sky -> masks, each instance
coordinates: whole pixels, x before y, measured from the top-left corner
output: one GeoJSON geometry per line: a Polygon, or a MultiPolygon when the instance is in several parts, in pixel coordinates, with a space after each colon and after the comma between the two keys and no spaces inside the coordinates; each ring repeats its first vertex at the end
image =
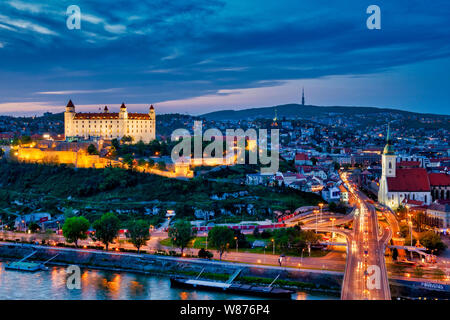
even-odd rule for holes
{"type": "Polygon", "coordinates": [[[305,88],[306,104],[326,105],[387,107],[417,112],[450,114],[450,23],[450,4],[448,0],[425,1],[421,0],[338,0],[138,0],[49,0],[45,1],[1,0],[0,5],[0,114],[17,115],[33,115],[45,112],[62,112],[69,99],[74,101],[77,111],[95,112],[107,104],[114,112],[124,101],[131,112],[146,112],[151,103],[159,114],[176,112],[197,115],[219,110],[269,106],[301,102],[301,88],[305,88]],[[377,4],[381,11],[381,30],[369,30],[366,25],[368,5],[377,4]],[[67,28],[67,7],[77,5],[81,12],[81,29],[67,28]]]}

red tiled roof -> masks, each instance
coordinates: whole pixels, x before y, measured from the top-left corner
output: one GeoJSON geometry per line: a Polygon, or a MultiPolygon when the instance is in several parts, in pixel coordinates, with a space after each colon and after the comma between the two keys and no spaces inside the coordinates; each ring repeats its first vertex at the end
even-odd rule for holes
{"type": "Polygon", "coordinates": [[[424,204],[424,202],[416,200],[409,199],[405,199],[404,198],[403,203],[411,205],[415,205],[419,206],[424,204]]]}
{"type": "Polygon", "coordinates": [[[14,138],[14,134],[10,133],[0,133],[0,138],[5,139],[10,139],[14,138]]]}
{"type": "Polygon", "coordinates": [[[429,176],[430,185],[433,186],[450,186],[450,175],[443,173],[430,173],[429,176]]]}
{"type": "Polygon", "coordinates": [[[430,183],[428,177],[427,171],[423,168],[410,168],[406,169],[396,169],[396,177],[387,177],[388,191],[391,192],[430,192],[430,183]]]}
{"type": "Polygon", "coordinates": [[[401,161],[397,163],[397,167],[420,167],[420,162],[418,161],[401,161]]]}
{"type": "Polygon", "coordinates": [[[307,154],[301,153],[297,153],[295,157],[295,160],[309,160],[309,158],[307,154]]]}

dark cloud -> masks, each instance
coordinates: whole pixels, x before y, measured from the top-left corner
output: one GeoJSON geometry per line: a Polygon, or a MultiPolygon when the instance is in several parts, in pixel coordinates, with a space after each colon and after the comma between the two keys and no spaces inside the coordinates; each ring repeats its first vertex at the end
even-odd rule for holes
{"type": "Polygon", "coordinates": [[[125,98],[131,103],[141,103],[188,98],[217,92],[217,90],[269,86],[287,79],[310,79],[335,75],[353,75],[383,72],[396,67],[450,57],[449,0],[438,0],[431,3],[420,1],[378,1],[382,11],[382,30],[370,31],[365,26],[367,1],[279,1],[276,6],[273,1],[212,0],[86,1],[77,1],[83,15],[82,30],[67,30],[65,10],[74,1],[58,0],[42,2],[9,0],[0,3],[0,103],[29,100],[61,103],[68,98],[64,95],[43,95],[38,92],[80,90],[88,92],[75,94],[79,102],[88,104],[116,102],[125,98]],[[104,92],[112,87],[120,90],[104,92]]]}

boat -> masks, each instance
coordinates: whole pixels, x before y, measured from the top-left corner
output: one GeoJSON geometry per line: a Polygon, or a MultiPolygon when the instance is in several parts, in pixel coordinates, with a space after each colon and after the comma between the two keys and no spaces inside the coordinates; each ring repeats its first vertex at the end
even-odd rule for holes
{"type": "Polygon", "coordinates": [[[233,284],[232,282],[242,270],[237,270],[230,278],[227,282],[223,282],[207,280],[198,279],[201,273],[197,277],[196,279],[190,279],[179,277],[170,277],[171,286],[175,287],[197,289],[212,291],[220,291],[228,293],[232,293],[246,295],[258,296],[282,299],[292,299],[292,295],[296,291],[273,287],[272,284],[278,279],[279,274],[269,286],[259,286],[244,284],[233,284]]]}
{"type": "Polygon", "coordinates": [[[22,259],[20,261],[12,262],[5,264],[5,269],[7,270],[26,271],[31,272],[42,271],[46,271],[50,269],[45,265],[45,264],[57,257],[59,254],[56,255],[52,257],[46,261],[42,263],[30,262],[24,261],[37,253],[37,250],[33,251],[33,252],[22,259]]]}
{"type": "Polygon", "coordinates": [[[8,263],[5,265],[5,269],[9,270],[26,271],[33,272],[45,270],[49,270],[48,269],[44,264],[31,262],[24,262],[18,261],[20,262],[14,262],[8,263]]]}

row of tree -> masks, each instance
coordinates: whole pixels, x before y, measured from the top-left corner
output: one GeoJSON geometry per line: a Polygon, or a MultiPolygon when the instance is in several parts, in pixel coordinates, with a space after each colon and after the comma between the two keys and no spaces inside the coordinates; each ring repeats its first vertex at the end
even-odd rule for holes
{"type": "MultiPolygon", "coordinates": [[[[90,224],[88,220],[83,216],[77,217],[73,217],[66,219],[62,230],[67,242],[74,243],[78,247],[78,241],[81,240],[87,239],[89,234],[94,241],[101,241],[106,247],[107,251],[110,245],[118,235],[120,228],[120,221],[118,217],[112,213],[106,213],[93,223],[92,226],[96,231],[92,233],[89,232],[90,224]]],[[[144,220],[135,220],[130,222],[127,231],[127,236],[139,252],[141,247],[145,245],[150,238],[149,227],[149,223],[144,220]]]]}

